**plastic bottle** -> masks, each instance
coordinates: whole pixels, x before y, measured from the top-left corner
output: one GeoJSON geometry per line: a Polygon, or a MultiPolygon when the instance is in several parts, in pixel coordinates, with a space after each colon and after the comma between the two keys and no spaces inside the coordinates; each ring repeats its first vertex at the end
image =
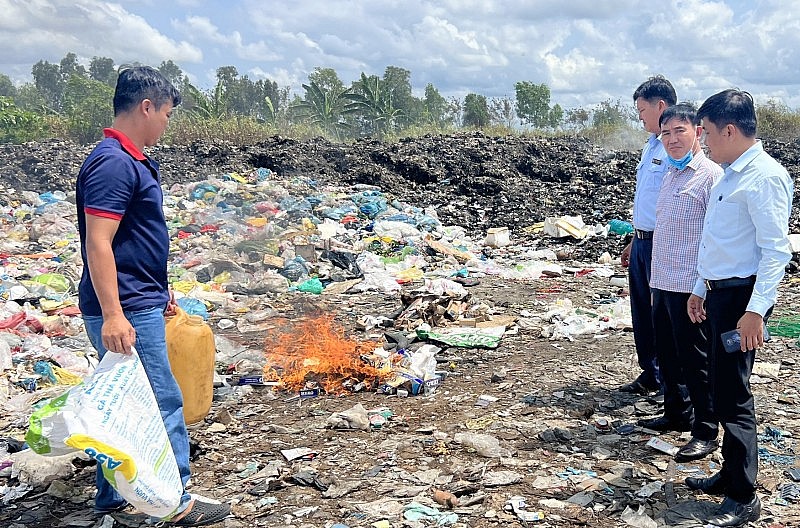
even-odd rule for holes
{"type": "Polygon", "coordinates": [[[213,378],[215,358],[215,340],[211,329],[199,315],[189,315],[179,307],[176,314],[166,322],[166,337],[168,354],[172,372],[181,390],[183,397],[184,418],[187,425],[198,422],[206,416],[210,409],[213,397],[213,378]]]}

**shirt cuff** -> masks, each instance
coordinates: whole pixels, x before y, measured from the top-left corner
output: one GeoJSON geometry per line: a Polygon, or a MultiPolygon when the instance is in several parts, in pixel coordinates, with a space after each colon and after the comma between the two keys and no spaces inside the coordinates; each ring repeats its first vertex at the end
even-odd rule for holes
{"type": "Polygon", "coordinates": [[[692,291],[692,295],[693,294],[701,298],[705,299],[706,295],[706,289],[705,282],[702,278],[698,278],[692,291]]]}
{"type": "Polygon", "coordinates": [[[118,213],[107,211],[102,210],[89,207],[85,207],[84,210],[85,214],[114,220],[121,221],[124,215],[118,213]]]}
{"type": "Polygon", "coordinates": [[[750,300],[745,311],[757,313],[763,317],[764,317],[766,313],[773,304],[767,300],[760,296],[752,295],[750,300]]]}

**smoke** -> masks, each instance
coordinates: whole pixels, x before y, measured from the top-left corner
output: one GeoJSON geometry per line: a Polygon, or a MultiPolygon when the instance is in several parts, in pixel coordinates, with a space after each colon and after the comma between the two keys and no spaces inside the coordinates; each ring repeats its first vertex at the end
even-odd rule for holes
{"type": "Polygon", "coordinates": [[[602,147],[614,150],[641,150],[644,144],[647,140],[647,134],[641,130],[635,130],[628,127],[621,127],[606,136],[600,144],[602,147]]]}

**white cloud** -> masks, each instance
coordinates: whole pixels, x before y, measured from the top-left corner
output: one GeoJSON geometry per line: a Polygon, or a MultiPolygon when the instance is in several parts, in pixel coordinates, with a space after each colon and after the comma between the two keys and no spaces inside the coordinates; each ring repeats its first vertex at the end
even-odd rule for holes
{"type": "Polygon", "coordinates": [[[477,92],[489,97],[513,95],[515,81],[547,82],[555,101],[565,106],[592,105],[608,99],[627,102],[636,86],[651,74],[662,73],[674,82],[680,98],[698,101],[723,88],[738,86],[760,96],[786,96],[791,105],[800,102],[800,11],[795,0],[670,0],[645,6],[634,0],[539,0],[532,2],[494,0],[372,0],[366,3],[349,0],[311,0],[265,3],[260,0],[232,0],[225,2],[134,0],[0,0],[0,70],[16,80],[30,77],[31,66],[40,59],[56,62],[71,50],[85,63],[93,56],[111,57],[118,63],[136,61],[155,65],[172,58],[202,90],[214,86],[216,68],[233,64],[241,74],[274,80],[297,91],[315,67],[333,67],[347,85],[363,72],[380,75],[389,64],[410,70],[415,94],[431,82],[446,96],[477,92]]]}
{"type": "Polygon", "coordinates": [[[300,87],[302,83],[307,82],[307,79],[298,77],[297,73],[286,68],[281,68],[270,70],[264,70],[259,67],[256,67],[249,70],[248,73],[251,77],[256,80],[267,79],[278,84],[279,87],[294,86],[300,87]]]}
{"type": "Polygon", "coordinates": [[[197,63],[203,60],[202,49],[186,42],[173,39],[157,31],[143,18],[127,11],[118,4],[86,0],[71,1],[49,0],[20,1],[12,0],[0,0],[0,11],[3,15],[0,25],[0,68],[29,74],[31,66],[40,59],[58,63],[69,52],[74,52],[85,64],[94,56],[112,57],[117,63],[137,61],[157,65],[170,58],[179,63],[197,63]]]}
{"type": "Polygon", "coordinates": [[[561,58],[551,53],[546,54],[543,58],[549,70],[551,82],[550,86],[552,90],[560,91],[588,89],[601,80],[603,62],[593,57],[584,55],[580,50],[574,49],[561,58]]]}
{"type": "Polygon", "coordinates": [[[245,43],[242,34],[238,31],[233,31],[228,34],[223,34],[215,24],[214,25],[208,17],[190,16],[184,21],[173,20],[172,25],[189,39],[195,42],[207,41],[223,47],[227,52],[231,53],[234,57],[248,61],[255,61],[264,60],[271,61],[278,60],[282,57],[273,51],[265,41],[261,40],[245,43]]]}

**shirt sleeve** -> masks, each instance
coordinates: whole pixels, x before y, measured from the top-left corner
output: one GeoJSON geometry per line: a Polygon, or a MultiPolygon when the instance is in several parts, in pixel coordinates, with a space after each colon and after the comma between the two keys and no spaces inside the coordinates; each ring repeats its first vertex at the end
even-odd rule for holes
{"type": "Polygon", "coordinates": [[[118,220],[122,219],[132,200],[135,187],[136,171],[132,171],[127,165],[128,161],[114,156],[102,156],[85,172],[83,181],[84,199],[84,210],[85,214],[118,220]]]}
{"type": "Polygon", "coordinates": [[[693,294],[701,298],[705,299],[707,291],[704,280],[702,278],[698,278],[695,283],[695,285],[692,291],[693,294]]]}
{"type": "Polygon", "coordinates": [[[756,243],[760,251],[760,258],[755,286],[746,310],[757,313],[763,316],[775,304],[778,286],[784,274],[786,265],[791,259],[791,251],[787,234],[792,195],[791,185],[786,174],[770,174],[761,181],[759,185],[748,194],[748,207],[755,229],[756,243]]]}

